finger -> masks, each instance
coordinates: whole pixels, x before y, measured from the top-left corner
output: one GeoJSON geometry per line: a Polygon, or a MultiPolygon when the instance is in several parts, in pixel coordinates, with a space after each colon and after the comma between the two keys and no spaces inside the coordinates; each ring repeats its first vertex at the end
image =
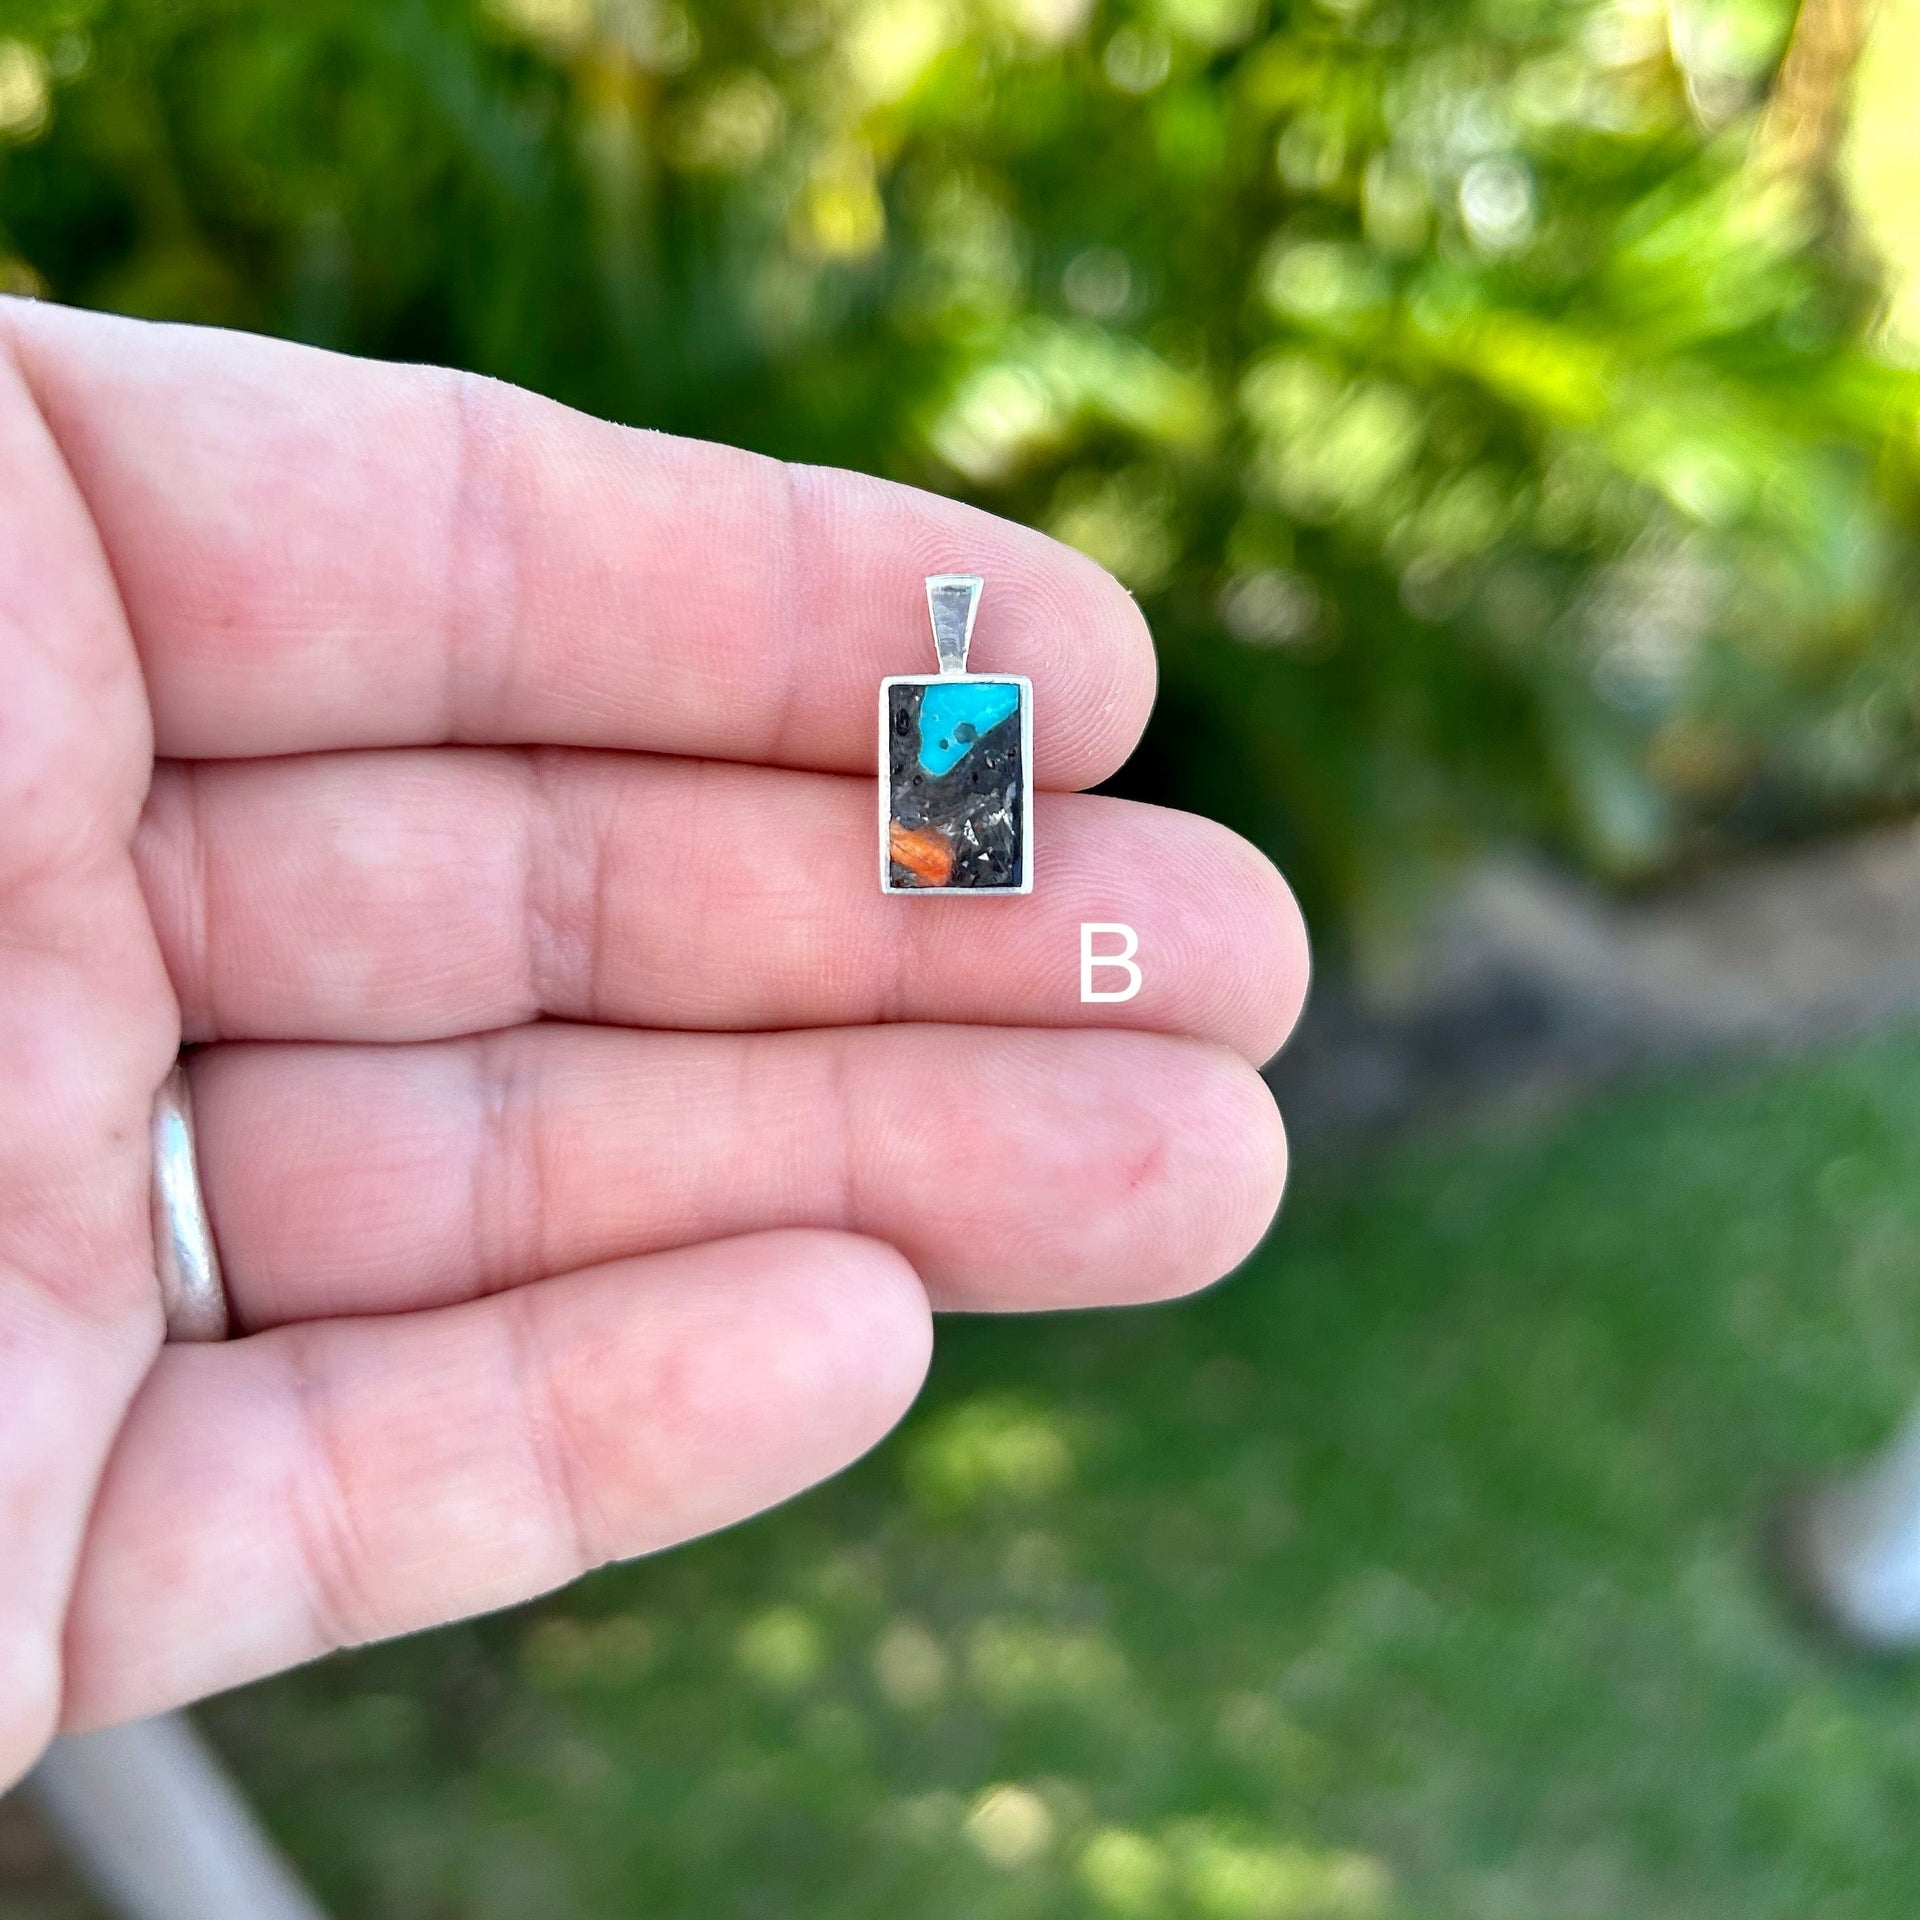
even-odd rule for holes
{"type": "Polygon", "coordinates": [[[50,1734],[61,1694],[60,1625],[84,1522],[113,1432],[159,1339],[160,1324],[148,1212],[148,1116],[178,1040],[175,1012],[127,851],[150,761],[138,666],[97,541],[27,388],[0,346],[0,1792],[20,1774],[50,1734]]]}
{"type": "Polygon", "coordinates": [[[1161,1299],[1209,1283],[1244,1259],[1271,1221],[1284,1179],[1285,1142],[1270,1094],[1255,1071],[1226,1050],[1145,1034],[906,1027],[742,1036],[654,1034],[546,1025],[420,1048],[235,1047],[198,1055],[193,1069],[202,1163],[234,1301],[244,1325],[438,1306],[625,1255],[778,1227],[838,1228],[871,1236],[903,1251],[941,1307],[1027,1309],[1161,1299]]]}
{"type": "Polygon", "coordinates": [[[872,768],[879,679],[932,666],[923,577],[952,570],[985,576],[974,665],[1031,677],[1036,699],[1036,777],[1046,784],[1090,785],[1126,758],[1150,707],[1155,675],[1145,627],[1127,594],[1093,563],[1040,535],[934,496],[842,472],[785,465],[730,449],[613,427],[502,385],[436,370],[383,366],[238,334],[150,325],[12,302],[0,314],[28,363],[110,551],[146,669],[160,752],[199,758],[454,740],[574,743],[851,770],[872,768]]]}
{"type": "Polygon", "coordinates": [[[908,1406],[923,1376],[931,1338],[925,1296],[895,1252],[847,1235],[774,1234],[649,1256],[434,1313],[292,1326],[219,1348],[167,1348],[136,1404],[101,1491],[72,1613],[70,1726],[150,1712],[333,1649],[505,1605],[562,1583],[607,1560],[654,1550],[734,1522],[837,1470],[873,1444],[908,1406]]]}
{"type": "MultiPolygon", "coordinates": [[[[1193,817],[1102,797],[1043,795],[1036,808],[1036,892],[1003,901],[886,898],[874,882],[875,797],[872,781],[616,755],[440,750],[161,769],[138,842],[141,875],[193,1037],[418,1040],[538,1018],[705,1028],[776,1028],[906,1019],[1131,1026],[1214,1039],[1261,1060],[1289,1031],[1306,990],[1306,937],[1292,897],[1265,857],[1223,828],[1193,817]],[[1141,988],[1131,1001],[1082,1001],[1081,926],[1124,923],[1138,934],[1141,988]]],[[[1095,973],[1097,992],[1124,990],[1125,975],[1095,973]]]]}

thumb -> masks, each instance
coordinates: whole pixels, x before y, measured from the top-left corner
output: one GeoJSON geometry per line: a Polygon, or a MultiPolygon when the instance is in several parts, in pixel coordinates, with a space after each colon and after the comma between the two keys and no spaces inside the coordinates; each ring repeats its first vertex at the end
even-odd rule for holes
{"type": "Polygon", "coordinates": [[[161,1336],[149,1217],[149,1117],[154,1094],[178,1046],[177,1012],[133,870],[129,842],[150,774],[150,727],[136,650],[87,511],[8,345],[6,305],[0,302],[0,1411],[0,1792],[28,1767],[59,1722],[61,1625],[95,1487],[114,1435],[161,1336]]]}

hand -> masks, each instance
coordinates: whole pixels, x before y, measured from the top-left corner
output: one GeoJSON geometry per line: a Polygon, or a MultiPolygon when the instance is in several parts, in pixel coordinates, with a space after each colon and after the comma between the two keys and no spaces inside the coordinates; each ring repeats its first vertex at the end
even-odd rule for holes
{"type": "Polygon", "coordinates": [[[343,1645],[514,1602],[608,1559],[664,1547],[778,1501],[869,1448],[912,1400],[929,1353],[929,1307],[1015,1309],[1157,1299],[1214,1279],[1251,1249],[1278,1203],[1284,1142],[1255,1063],[1284,1038],[1304,993],[1305,942],[1291,896],[1258,853],[1209,822],[1069,790],[1104,777],[1134,744],[1153,694],[1150,642],[1128,597],[1091,563],[1033,533],[904,488],[605,425],[481,379],[4,301],[0,357],[0,1785],[23,1772],[52,1732],[153,1711],[343,1645]],[[953,569],[987,577],[973,664],[1032,676],[1037,716],[1036,893],[1002,902],[886,899],[875,883],[874,711],[880,677],[929,664],[922,576],[953,569]],[[190,1042],[203,1174],[241,1339],[164,1347],[148,1213],[150,1107],[182,1041],[190,1042]],[[1147,977],[1131,1003],[1079,1005],[1078,923],[1134,925],[1147,977]]]}

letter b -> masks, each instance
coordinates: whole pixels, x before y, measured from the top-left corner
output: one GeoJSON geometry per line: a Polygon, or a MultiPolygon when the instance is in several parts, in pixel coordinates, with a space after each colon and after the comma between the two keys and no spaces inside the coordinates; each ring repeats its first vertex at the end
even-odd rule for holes
{"type": "Polygon", "coordinates": [[[1132,928],[1122,923],[1082,923],[1080,930],[1080,998],[1083,1003],[1115,1003],[1129,1001],[1139,993],[1143,984],[1142,970],[1134,958],[1138,950],[1138,936],[1132,928]],[[1119,969],[1128,976],[1126,985],[1109,990],[1096,989],[1094,982],[1096,968],[1119,969]],[[1118,954],[1096,954],[1093,947],[1096,936],[1117,936],[1123,944],[1118,954]]]}

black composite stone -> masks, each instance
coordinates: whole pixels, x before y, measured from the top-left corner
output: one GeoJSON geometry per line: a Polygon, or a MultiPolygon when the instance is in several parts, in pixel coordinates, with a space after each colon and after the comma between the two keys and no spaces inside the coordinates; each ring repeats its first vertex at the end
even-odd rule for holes
{"type": "MultiPolygon", "coordinates": [[[[1014,695],[1013,711],[976,732],[963,717],[954,725],[950,715],[933,740],[923,739],[922,720],[928,685],[906,684],[889,688],[890,886],[906,889],[1018,889],[1023,883],[1025,855],[1024,775],[1019,687],[1013,682],[992,682],[978,690],[987,712],[1005,706],[1006,691],[1014,695]]],[[[942,701],[949,706],[965,689],[942,690],[942,701]]]]}

